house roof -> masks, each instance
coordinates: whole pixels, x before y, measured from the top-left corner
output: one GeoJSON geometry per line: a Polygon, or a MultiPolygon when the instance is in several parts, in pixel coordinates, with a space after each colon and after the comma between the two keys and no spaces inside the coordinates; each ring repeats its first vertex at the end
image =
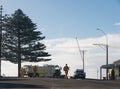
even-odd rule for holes
{"type": "Polygon", "coordinates": [[[99,68],[108,69],[106,68],[111,69],[115,67],[115,64],[109,64],[107,65],[103,65],[99,68]]]}
{"type": "Polygon", "coordinates": [[[111,69],[117,66],[120,66],[120,59],[115,61],[114,60],[113,64],[103,65],[99,68],[108,69],[106,68],[111,69]]]}
{"type": "Polygon", "coordinates": [[[114,64],[120,64],[120,59],[116,61],[114,61],[114,64]]]}

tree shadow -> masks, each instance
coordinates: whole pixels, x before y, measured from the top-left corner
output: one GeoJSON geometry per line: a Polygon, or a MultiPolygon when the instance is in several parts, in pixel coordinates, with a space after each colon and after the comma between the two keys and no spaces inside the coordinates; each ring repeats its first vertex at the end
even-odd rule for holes
{"type": "Polygon", "coordinates": [[[9,83],[0,83],[0,89],[3,88],[40,88],[38,89],[42,88],[40,89],[48,88],[42,85],[38,85],[26,84],[21,84],[9,83]]]}
{"type": "Polygon", "coordinates": [[[0,78],[0,81],[20,81],[21,79],[9,78],[0,78]]]}

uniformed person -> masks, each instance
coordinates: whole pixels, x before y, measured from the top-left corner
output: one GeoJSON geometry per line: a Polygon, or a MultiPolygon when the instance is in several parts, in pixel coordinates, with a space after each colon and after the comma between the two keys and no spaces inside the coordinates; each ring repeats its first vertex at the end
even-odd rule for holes
{"type": "Polygon", "coordinates": [[[65,73],[65,79],[68,79],[68,74],[69,68],[67,64],[66,64],[63,69],[65,73]]]}

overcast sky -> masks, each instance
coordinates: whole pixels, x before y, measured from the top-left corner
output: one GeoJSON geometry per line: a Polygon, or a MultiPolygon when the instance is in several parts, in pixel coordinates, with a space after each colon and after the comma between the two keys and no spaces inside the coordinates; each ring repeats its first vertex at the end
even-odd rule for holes
{"type": "MultiPolygon", "coordinates": [[[[76,40],[76,36],[78,40],[80,47],[81,50],[86,50],[85,53],[85,70],[87,74],[87,77],[93,78],[97,78],[98,75],[99,77],[99,70],[101,65],[106,63],[105,47],[103,46],[102,48],[98,46],[92,45],[95,44],[106,44],[106,41],[108,41],[109,47],[109,63],[111,63],[119,59],[120,57],[119,53],[120,45],[120,14],[120,1],[118,0],[33,0],[0,0],[0,5],[3,5],[3,14],[10,14],[14,13],[14,11],[18,9],[22,9],[25,14],[30,17],[32,21],[37,24],[38,30],[41,31],[46,38],[43,42],[47,46],[47,50],[51,55],[52,61],[46,62],[37,63],[37,65],[50,64],[57,64],[63,67],[66,63],[70,66],[70,68],[69,75],[73,75],[74,71],[78,68],[82,68],[82,60],[80,55],[79,52],[76,40]],[[105,32],[105,34],[104,35],[102,31],[95,29],[99,28],[105,32]],[[98,70],[98,74],[97,76],[97,72],[98,70]]],[[[12,64],[8,62],[2,62],[2,74],[11,75],[17,75],[17,71],[10,71],[11,69],[13,70],[17,70],[17,65],[12,64]]]]}

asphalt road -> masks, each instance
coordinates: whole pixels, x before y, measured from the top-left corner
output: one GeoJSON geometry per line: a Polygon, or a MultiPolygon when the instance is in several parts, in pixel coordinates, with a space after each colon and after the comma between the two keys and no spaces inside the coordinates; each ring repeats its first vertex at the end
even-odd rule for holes
{"type": "Polygon", "coordinates": [[[82,80],[68,79],[64,79],[48,78],[0,78],[0,89],[120,89],[120,80],[116,80],[112,81],[104,80],[105,81],[101,80],[82,80]]]}

